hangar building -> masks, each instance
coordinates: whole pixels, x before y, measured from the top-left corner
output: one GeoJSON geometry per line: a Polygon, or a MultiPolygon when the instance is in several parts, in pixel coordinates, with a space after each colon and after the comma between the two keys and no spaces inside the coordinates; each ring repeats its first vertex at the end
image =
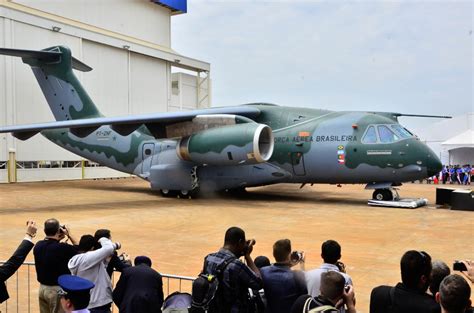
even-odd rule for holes
{"type": "Polygon", "coordinates": [[[440,159],[443,164],[450,165],[455,165],[474,164],[474,112],[469,112],[461,115],[455,116],[451,119],[445,119],[434,123],[427,127],[420,129],[416,132],[422,141],[426,143],[436,154],[440,159]]]}
{"type": "MultiPolygon", "coordinates": [[[[0,47],[37,50],[57,45],[66,45],[70,47],[75,57],[92,67],[94,71],[86,73],[74,72],[104,115],[113,116],[205,108],[211,106],[210,87],[210,64],[178,53],[171,49],[171,19],[174,15],[187,13],[187,0],[123,0],[105,1],[83,0],[72,1],[62,0],[48,1],[26,0],[0,0],[0,47]]],[[[51,143],[39,134],[24,143],[9,135],[1,134],[0,139],[0,182],[119,177],[126,175],[85,160],[51,143]]],[[[8,56],[0,56],[0,126],[54,121],[53,116],[29,66],[22,63],[21,59],[8,56]]]]}

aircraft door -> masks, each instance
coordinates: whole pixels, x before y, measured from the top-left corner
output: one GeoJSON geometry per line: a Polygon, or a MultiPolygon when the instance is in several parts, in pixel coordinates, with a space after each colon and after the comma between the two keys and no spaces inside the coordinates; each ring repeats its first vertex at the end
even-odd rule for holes
{"type": "Polygon", "coordinates": [[[154,154],[155,143],[145,143],[142,148],[142,161],[143,159],[142,166],[142,173],[149,173],[151,168],[154,154]]]}
{"type": "Polygon", "coordinates": [[[303,153],[299,152],[293,152],[291,155],[292,167],[293,165],[293,171],[296,176],[302,176],[306,175],[304,161],[304,157],[303,153]]]}

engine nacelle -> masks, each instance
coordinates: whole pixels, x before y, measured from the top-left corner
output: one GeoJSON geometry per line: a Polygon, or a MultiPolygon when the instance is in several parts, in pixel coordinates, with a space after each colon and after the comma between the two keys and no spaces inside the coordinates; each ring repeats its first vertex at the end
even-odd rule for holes
{"type": "Polygon", "coordinates": [[[253,123],[240,124],[209,129],[182,138],[177,146],[177,154],[183,160],[190,161],[199,164],[215,165],[220,166],[227,165],[254,164],[266,162],[270,159],[273,153],[274,145],[274,137],[271,129],[268,125],[253,123]]]}

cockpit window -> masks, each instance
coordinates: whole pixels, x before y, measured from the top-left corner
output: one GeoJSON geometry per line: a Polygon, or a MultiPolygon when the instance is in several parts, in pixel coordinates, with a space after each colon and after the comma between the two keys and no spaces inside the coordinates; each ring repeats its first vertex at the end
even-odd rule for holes
{"type": "Polygon", "coordinates": [[[376,143],[377,141],[377,137],[376,133],[375,128],[374,126],[369,126],[363,138],[362,137],[362,142],[365,143],[376,143]]]}
{"type": "Polygon", "coordinates": [[[390,125],[391,128],[399,137],[404,138],[409,138],[414,136],[409,132],[409,131],[397,124],[393,124],[395,125],[390,125]]]}
{"type": "Polygon", "coordinates": [[[380,140],[383,143],[392,143],[399,140],[400,138],[386,126],[384,125],[379,125],[377,126],[380,140]]]}
{"type": "Polygon", "coordinates": [[[367,128],[365,133],[362,138],[361,142],[365,144],[370,144],[381,143],[385,144],[392,143],[409,138],[413,138],[415,136],[409,131],[403,127],[399,124],[377,124],[375,125],[369,125],[367,128]]]}

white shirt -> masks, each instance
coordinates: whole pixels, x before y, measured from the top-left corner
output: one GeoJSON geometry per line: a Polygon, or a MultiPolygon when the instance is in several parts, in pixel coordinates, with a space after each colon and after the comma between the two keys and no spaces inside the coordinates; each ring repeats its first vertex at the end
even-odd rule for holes
{"type": "MultiPolygon", "coordinates": [[[[324,263],[318,268],[314,269],[310,271],[305,272],[305,276],[308,292],[312,297],[316,297],[320,295],[321,274],[325,272],[332,271],[339,272],[345,279],[346,285],[352,285],[352,279],[348,274],[340,272],[339,268],[335,264],[324,263]]],[[[346,312],[343,308],[339,312],[346,312]]]]}

